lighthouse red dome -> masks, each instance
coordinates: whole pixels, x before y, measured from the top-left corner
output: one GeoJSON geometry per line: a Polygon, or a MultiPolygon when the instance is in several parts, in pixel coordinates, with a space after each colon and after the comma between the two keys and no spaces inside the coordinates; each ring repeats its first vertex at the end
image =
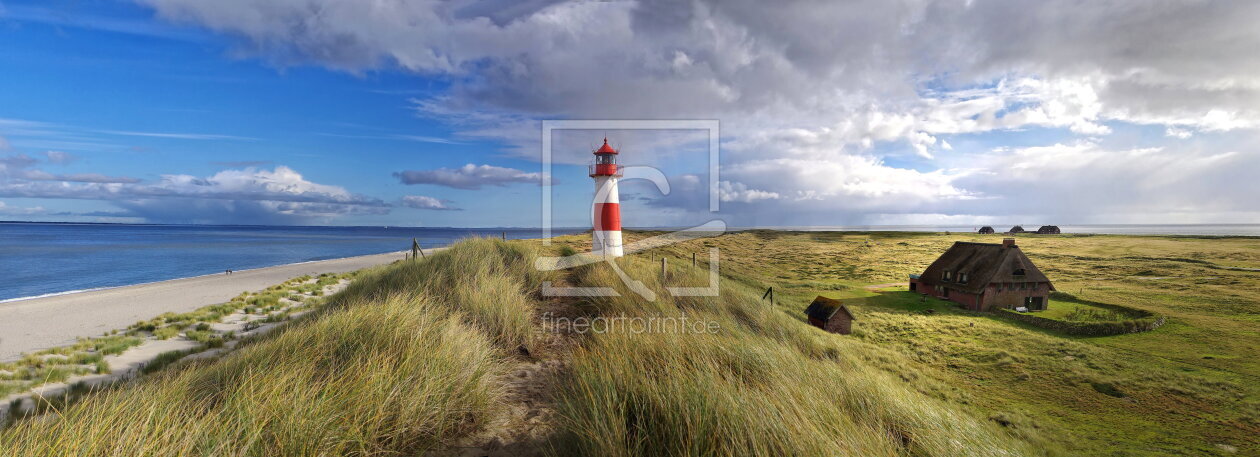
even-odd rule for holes
{"type": "Polygon", "coordinates": [[[618,154],[618,152],[609,145],[606,137],[602,146],[598,150],[594,151],[594,154],[618,154]]]}

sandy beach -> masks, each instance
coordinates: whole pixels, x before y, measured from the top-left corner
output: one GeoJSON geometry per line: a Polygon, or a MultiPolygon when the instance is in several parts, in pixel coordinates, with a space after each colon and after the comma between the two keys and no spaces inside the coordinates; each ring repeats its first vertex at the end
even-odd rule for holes
{"type": "Polygon", "coordinates": [[[389,253],[283,265],[235,272],[231,275],[215,274],[143,284],[0,303],[0,361],[11,361],[26,352],[70,344],[80,337],[91,337],[169,312],[187,312],[208,305],[224,302],[243,292],[263,289],[297,276],[347,272],[387,263],[404,258],[405,252],[389,253]]]}

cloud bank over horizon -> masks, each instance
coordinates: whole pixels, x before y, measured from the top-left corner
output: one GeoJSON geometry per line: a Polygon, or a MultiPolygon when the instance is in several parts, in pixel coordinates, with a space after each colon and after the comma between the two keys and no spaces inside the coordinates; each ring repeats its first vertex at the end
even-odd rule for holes
{"type": "Polygon", "coordinates": [[[241,37],[241,50],[280,65],[312,63],[353,72],[399,69],[451,78],[451,89],[437,96],[412,100],[419,115],[448,117],[465,135],[501,141],[536,159],[538,118],[717,118],[723,122],[723,186],[732,216],[750,221],[859,222],[889,219],[907,221],[1014,214],[1099,222],[1100,211],[1115,221],[1155,221],[1171,213],[1193,222],[1197,211],[1228,221],[1253,220],[1260,204],[1240,196],[1260,192],[1253,180],[1227,181],[1234,169],[1260,166],[1254,144],[1260,119],[1260,35],[1245,33],[1260,17],[1260,5],[1252,2],[1093,2],[1089,3],[962,1],[789,2],[772,5],[751,1],[528,2],[503,9],[466,2],[374,2],[367,5],[345,0],[225,1],[143,0],[163,18],[241,37]],[[969,136],[992,134],[1012,136],[1032,131],[1046,140],[1023,147],[959,148],[969,136]],[[1147,127],[1156,128],[1159,137],[1117,138],[1147,127]],[[846,216],[828,220],[806,214],[819,210],[846,216]],[[1236,186],[1222,193],[1223,181],[1236,186]]]}
{"type": "MultiPolygon", "coordinates": [[[[34,167],[41,161],[23,154],[0,157],[0,197],[60,199],[105,200],[124,210],[116,212],[52,213],[40,207],[31,208],[7,207],[3,214],[31,216],[44,215],[82,215],[115,218],[138,218],[148,222],[177,223],[302,224],[323,221],[350,214],[384,214],[390,205],[378,199],[352,193],[341,187],[311,182],[290,167],[278,166],[271,170],[252,168],[223,170],[210,176],[164,175],[152,183],[130,177],[111,177],[91,174],[55,175],[34,167]]],[[[58,154],[48,154],[47,164],[56,164],[65,157],[58,154]]]]}

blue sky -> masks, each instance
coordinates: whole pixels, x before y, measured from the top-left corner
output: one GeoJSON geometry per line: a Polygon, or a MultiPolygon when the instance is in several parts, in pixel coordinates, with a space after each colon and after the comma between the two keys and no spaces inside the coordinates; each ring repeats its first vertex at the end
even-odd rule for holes
{"type": "MultiPolygon", "coordinates": [[[[442,80],[392,72],[350,73],[309,66],[279,67],[252,59],[232,58],[230,40],[192,29],[169,26],[154,20],[152,10],[123,2],[82,2],[63,12],[15,2],[5,2],[6,19],[0,27],[0,68],[6,68],[0,99],[0,117],[45,124],[29,134],[15,128],[2,133],[15,151],[39,152],[54,150],[70,153],[78,159],[62,167],[65,172],[87,172],[152,179],[171,172],[205,177],[225,168],[290,166],[308,180],[344,186],[356,192],[392,201],[417,191],[399,184],[390,174],[405,168],[457,167],[470,163],[537,169],[537,163],[502,156],[494,142],[459,140],[439,122],[419,118],[405,100],[443,88],[442,80]]],[[[473,219],[457,211],[436,212],[398,208],[385,215],[358,217],[338,222],[354,224],[495,225],[536,225],[537,210],[531,219],[515,215],[517,205],[537,205],[538,187],[525,184],[498,189],[493,199],[439,187],[425,191],[428,196],[451,200],[480,214],[473,219]]],[[[14,206],[37,206],[60,211],[117,211],[109,202],[53,199],[4,199],[14,206]]],[[[98,217],[55,216],[36,219],[94,220],[98,217]]]]}
{"type": "Polygon", "coordinates": [[[718,217],[733,225],[1144,223],[1245,222],[1258,220],[1260,205],[1236,196],[1255,186],[1236,171],[1260,165],[1254,146],[1260,121],[1260,84],[1254,46],[1237,33],[1258,11],[1239,5],[1167,5],[1142,11],[1119,5],[1080,6],[1073,21],[1045,5],[958,4],[942,1],[875,2],[853,11],[846,5],[787,5],[770,14],[758,2],[704,2],[652,7],[636,2],[352,2],[345,0],[223,1],[170,0],[38,2],[0,0],[0,220],[447,226],[538,226],[541,119],[710,119],[722,122],[721,213],[707,212],[707,142],[701,131],[575,131],[556,134],[555,224],[588,225],[591,185],[582,165],[604,134],[623,149],[625,164],[655,166],[675,184],[670,196],[627,182],[627,226],[692,225],[718,217]],[[1124,17],[1124,29],[1101,35],[1075,28],[1124,17]],[[1013,17],[1026,34],[982,18],[1013,17]]]}
{"type": "MultiPolygon", "coordinates": [[[[475,189],[460,189],[437,185],[403,185],[393,174],[405,170],[457,169],[471,163],[538,173],[540,161],[506,153],[504,142],[458,135],[448,123],[418,114],[411,99],[439,95],[450,86],[444,77],[389,70],[345,71],[306,64],[289,64],[237,55],[235,40],[191,27],[181,27],[155,20],[151,9],[124,2],[83,2],[58,10],[41,3],[5,2],[0,35],[7,45],[0,49],[0,68],[7,68],[0,97],[0,130],[13,152],[36,156],[46,151],[61,151],[75,157],[67,164],[52,164],[60,173],[87,173],[155,180],[168,173],[207,177],[226,169],[290,167],[308,181],[338,186],[391,205],[386,213],[303,218],[257,219],[257,213],[160,214],[123,209],[112,199],[3,198],[11,212],[5,219],[32,220],[188,223],[277,223],[363,225],[488,226],[539,226],[540,186],[530,182],[512,182],[475,189]],[[404,197],[418,195],[443,201],[450,211],[406,207],[404,197]]],[[[591,185],[583,166],[560,163],[555,170],[555,225],[585,226],[591,185]]],[[[707,149],[691,144],[694,154],[665,157],[651,165],[676,171],[701,171],[707,149]]],[[[575,132],[569,137],[574,144],[599,142],[608,130],[575,132]]]]}

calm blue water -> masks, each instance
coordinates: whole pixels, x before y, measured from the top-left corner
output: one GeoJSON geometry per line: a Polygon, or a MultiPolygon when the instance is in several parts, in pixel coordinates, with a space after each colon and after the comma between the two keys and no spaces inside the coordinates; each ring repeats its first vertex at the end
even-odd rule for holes
{"type": "MultiPolygon", "coordinates": [[[[412,237],[418,238],[424,248],[439,247],[469,236],[499,236],[502,231],[511,239],[541,237],[540,229],[385,228],[381,227],[300,227],[83,224],[0,223],[0,300],[72,291],[143,283],[222,272],[227,269],[243,270],[299,262],[399,251],[410,249],[412,237]]],[[[581,229],[553,229],[555,235],[578,233],[581,229]]]]}

